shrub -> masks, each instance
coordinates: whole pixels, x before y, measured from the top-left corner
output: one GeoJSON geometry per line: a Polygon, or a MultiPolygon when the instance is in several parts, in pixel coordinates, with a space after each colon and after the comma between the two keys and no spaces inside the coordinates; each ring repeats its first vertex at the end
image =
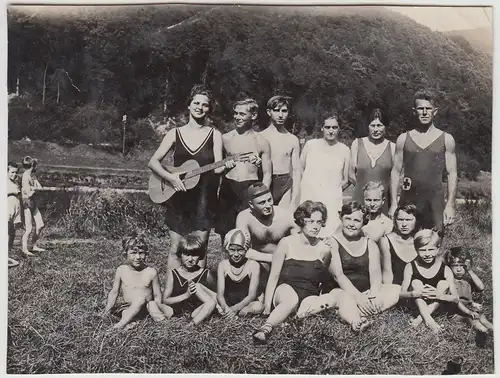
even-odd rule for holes
{"type": "Polygon", "coordinates": [[[159,206],[151,203],[141,195],[124,194],[109,190],[89,194],[85,194],[72,198],[67,211],[56,224],[56,228],[61,229],[68,236],[88,238],[99,236],[110,238],[119,238],[135,230],[143,231],[156,236],[165,236],[169,230],[164,223],[164,210],[159,206]]]}
{"type": "Polygon", "coordinates": [[[70,129],[78,135],[76,138],[79,142],[96,144],[105,143],[116,143],[122,140],[122,126],[117,109],[113,106],[104,104],[100,105],[89,103],[76,108],[71,115],[68,121],[71,125],[70,129]]]}

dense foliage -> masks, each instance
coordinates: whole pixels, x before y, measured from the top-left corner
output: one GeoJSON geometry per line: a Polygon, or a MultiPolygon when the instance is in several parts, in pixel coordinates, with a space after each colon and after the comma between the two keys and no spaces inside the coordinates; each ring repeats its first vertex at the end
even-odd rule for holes
{"type": "MultiPolygon", "coordinates": [[[[473,50],[470,45],[431,30],[405,17],[380,7],[268,7],[246,6],[132,6],[128,7],[107,7],[97,11],[86,10],[70,17],[43,17],[43,12],[34,16],[22,11],[22,7],[11,7],[8,12],[9,64],[9,92],[15,92],[18,78],[21,97],[9,102],[9,137],[15,139],[25,137],[54,141],[72,140],[89,143],[109,142],[119,144],[122,134],[122,115],[127,114],[130,120],[127,137],[134,144],[154,138],[145,119],[153,115],[163,119],[185,113],[188,93],[193,84],[203,82],[213,89],[219,104],[214,117],[216,124],[226,125],[231,118],[232,101],[244,95],[252,95],[263,105],[272,94],[283,93],[293,96],[294,112],[290,125],[291,131],[304,136],[313,134],[325,111],[336,109],[340,114],[344,133],[342,137],[348,141],[366,132],[366,114],[372,106],[380,106],[388,113],[390,121],[388,132],[391,139],[412,125],[411,109],[413,92],[424,87],[433,89],[438,95],[439,114],[437,121],[440,127],[454,134],[458,147],[460,171],[474,172],[491,168],[492,92],[492,57],[473,50]]],[[[261,108],[260,127],[267,122],[265,111],[261,108]]]]}

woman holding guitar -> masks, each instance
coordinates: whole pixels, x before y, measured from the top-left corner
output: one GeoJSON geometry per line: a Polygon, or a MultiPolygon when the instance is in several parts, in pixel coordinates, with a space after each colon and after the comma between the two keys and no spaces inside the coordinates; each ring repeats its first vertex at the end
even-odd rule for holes
{"type": "MultiPolygon", "coordinates": [[[[215,103],[211,92],[201,85],[195,85],[191,91],[188,104],[189,114],[189,122],[185,125],[168,131],[159,147],[150,160],[148,167],[168,185],[174,187],[175,193],[164,205],[166,211],[165,222],[169,228],[170,244],[168,263],[168,269],[178,268],[180,263],[176,254],[179,242],[182,236],[189,233],[193,233],[202,239],[206,249],[210,230],[212,226],[217,204],[218,174],[222,173],[225,167],[223,166],[200,175],[199,183],[191,189],[187,190],[180,173],[170,172],[162,166],[161,162],[169,152],[173,151],[173,166],[178,167],[187,161],[194,160],[202,167],[222,159],[222,134],[208,123],[209,115],[213,110],[215,103]]],[[[226,164],[230,169],[235,164],[229,160],[226,164]]],[[[206,263],[206,257],[200,262],[200,266],[205,267],[206,263]]]]}

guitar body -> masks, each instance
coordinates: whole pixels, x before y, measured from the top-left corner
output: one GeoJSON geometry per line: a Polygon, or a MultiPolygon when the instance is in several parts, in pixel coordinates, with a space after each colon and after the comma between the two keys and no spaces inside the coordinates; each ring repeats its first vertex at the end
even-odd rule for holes
{"type": "MultiPolygon", "coordinates": [[[[174,188],[169,182],[162,179],[154,173],[151,173],[149,181],[148,190],[149,196],[154,203],[163,203],[170,199],[176,192],[174,188]]],[[[174,173],[185,173],[200,168],[198,162],[194,160],[188,160],[178,167],[174,167],[170,166],[166,167],[169,172],[174,173]]],[[[199,183],[200,177],[199,175],[183,180],[183,182],[187,190],[194,188],[199,183]]]]}

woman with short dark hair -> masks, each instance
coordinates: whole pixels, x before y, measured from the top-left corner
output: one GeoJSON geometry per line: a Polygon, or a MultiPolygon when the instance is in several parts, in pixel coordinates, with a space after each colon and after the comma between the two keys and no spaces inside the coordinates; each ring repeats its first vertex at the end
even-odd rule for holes
{"type": "Polygon", "coordinates": [[[253,334],[254,342],[259,343],[266,343],[269,335],[274,327],[281,323],[295,311],[298,317],[303,317],[310,313],[316,313],[326,306],[326,297],[320,295],[321,286],[327,273],[327,266],[330,255],[330,248],[318,235],[321,229],[325,225],[327,218],[327,210],[324,204],[320,202],[306,201],[298,207],[294,213],[295,223],[302,229],[299,233],[283,238],[279,243],[273,255],[270,273],[265,292],[265,307],[263,313],[269,316],[265,324],[253,334]]]}
{"type": "Polygon", "coordinates": [[[341,225],[331,240],[331,255],[330,272],[341,290],[341,294],[335,293],[330,303],[339,307],[339,317],[351,325],[354,330],[358,331],[370,324],[369,318],[395,305],[399,299],[400,286],[391,284],[382,284],[382,278],[380,256],[380,252],[376,242],[362,235],[362,227],[369,221],[369,215],[367,209],[355,201],[353,201],[342,206],[340,213],[341,225]]]}

